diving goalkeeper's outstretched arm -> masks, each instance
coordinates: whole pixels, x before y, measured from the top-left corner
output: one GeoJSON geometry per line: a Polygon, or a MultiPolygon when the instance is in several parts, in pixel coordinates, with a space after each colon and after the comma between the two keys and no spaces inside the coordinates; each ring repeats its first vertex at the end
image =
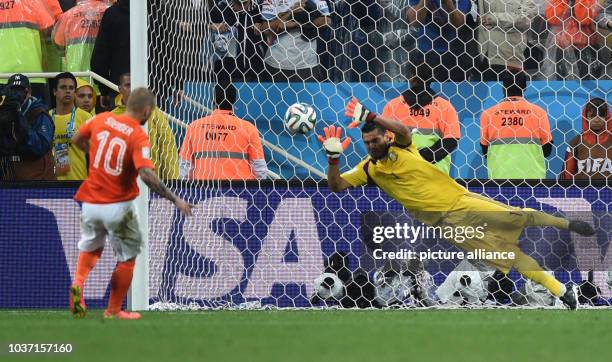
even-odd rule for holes
{"type": "MultiPolygon", "coordinates": [[[[341,155],[351,142],[350,136],[341,141],[342,131],[341,127],[331,126],[324,129],[324,136],[319,136],[318,139],[323,145],[328,157],[329,163],[327,175],[328,181],[328,185],[332,192],[339,192],[351,187],[351,184],[342,178],[339,167],[339,160],[341,155]]],[[[352,119],[349,128],[358,127],[367,123],[375,124],[395,134],[395,143],[403,147],[407,147],[412,143],[410,129],[399,122],[390,118],[380,116],[370,111],[366,108],[354,98],[348,104],[346,110],[346,116],[352,119]]]]}
{"type": "Polygon", "coordinates": [[[319,141],[322,143],[328,157],[329,166],[328,167],[327,177],[328,185],[332,192],[340,192],[352,186],[340,176],[339,161],[341,155],[351,142],[351,138],[347,137],[342,142],[340,139],[342,135],[342,131],[341,127],[331,126],[324,128],[324,136],[318,136],[319,141]]]}
{"type": "Polygon", "coordinates": [[[403,146],[408,146],[412,143],[410,129],[397,120],[379,115],[369,110],[359,102],[356,98],[352,98],[346,107],[346,116],[351,119],[351,123],[349,124],[349,128],[354,128],[363,126],[368,122],[372,122],[395,134],[395,141],[403,146]]]}

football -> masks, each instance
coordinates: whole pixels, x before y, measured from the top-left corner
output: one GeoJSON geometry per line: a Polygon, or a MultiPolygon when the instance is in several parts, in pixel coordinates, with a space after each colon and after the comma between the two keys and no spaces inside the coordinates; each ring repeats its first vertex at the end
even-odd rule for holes
{"type": "Polygon", "coordinates": [[[307,134],[313,130],[316,122],[317,114],[313,107],[305,103],[296,103],[290,106],[289,106],[286,112],[284,121],[286,129],[291,133],[296,133],[307,134]]]}

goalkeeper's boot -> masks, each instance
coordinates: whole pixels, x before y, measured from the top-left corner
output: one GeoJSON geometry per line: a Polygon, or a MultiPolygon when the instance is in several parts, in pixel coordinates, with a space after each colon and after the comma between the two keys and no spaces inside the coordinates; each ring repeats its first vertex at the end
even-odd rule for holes
{"type": "Polygon", "coordinates": [[[564,304],[567,307],[571,310],[576,310],[578,307],[578,289],[576,285],[572,283],[568,283],[566,286],[566,291],[564,295],[560,297],[560,299],[564,304]]]}
{"type": "Polygon", "coordinates": [[[86,307],[84,299],[83,284],[76,281],[70,288],[70,296],[69,300],[71,313],[77,318],[81,318],[85,317],[86,313],[86,307]]]}
{"type": "Polygon", "coordinates": [[[583,236],[591,236],[595,235],[595,231],[592,226],[588,223],[584,221],[578,220],[570,220],[569,223],[569,227],[568,225],[569,230],[583,236]]]}
{"type": "Polygon", "coordinates": [[[141,314],[137,312],[132,312],[121,310],[118,312],[114,314],[106,310],[104,313],[104,319],[108,319],[131,320],[137,320],[141,318],[141,314]]]}

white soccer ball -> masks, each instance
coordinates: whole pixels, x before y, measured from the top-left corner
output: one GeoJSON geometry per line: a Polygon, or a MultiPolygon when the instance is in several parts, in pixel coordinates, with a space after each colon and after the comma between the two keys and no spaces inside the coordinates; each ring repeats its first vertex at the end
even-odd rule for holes
{"type": "Polygon", "coordinates": [[[284,122],[285,122],[285,126],[290,133],[297,133],[306,134],[313,130],[316,122],[317,114],[313,107],[305,103],[296,103],[290,106],[289,106],[286,112],[284,122]]]}
{"type": "Polygon", "coordinates": [[[344,285],[337,275],[332,273],[324,273],[314,280],[314,287],[315,291],[319,298],[325,300],[330,298],[339,299],[344,296],[344,285]]]}

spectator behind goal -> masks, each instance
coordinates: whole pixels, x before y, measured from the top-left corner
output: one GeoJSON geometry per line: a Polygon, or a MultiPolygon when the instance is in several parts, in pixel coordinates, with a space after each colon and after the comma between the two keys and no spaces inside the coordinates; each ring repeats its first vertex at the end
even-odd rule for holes
{"type": "Polygon", "coordinates": [[[21,74],[15,74],[9,78],[8,83],[2,90],[0,97],[0,180],[7,181],[55,180],[54,167],[52,152],[52,145],[54,134],[54,126],[45,106],[41,101],[31,95],[31,89],[29,79],[21,74]]]}
{"type": "Polygon", "coordinates": [[[466,72],[470,66],[469,64],[459,64],[459,58],[464,59],[465,50],[459,49],[453,48],[452,44],[456,44],[459,29],[466,25],[467,18],[475,5],[469,0],[442,0],[438,1],[426,0],[409,0],[410,6],[407,11],[407,18],[410,26],[416,30],[417,49],[412,50],[409,56],[410,64],[419,64],[424,62],[430,65],[434,71],[434,79],[441,82],[450,80],[455,81],[462,81],[466,79],[466,72]]]}
{"type": "Polygon", "coordinates": [[[92,85],[88,82],[77,77],[77,84],[75,101],[75,105],[85,111],[89,113],[93,116],[97,113],[95,111],[96,101],[96,94],[94,89],[92,85]]]}
{"type": "Polygon", "coordinates": [[[180,163],[181,177],[199,180],[250,180],[266,178],[268,171],[258,130],[253,124],[237,117],[232,114],[233,106],[236,100],[236,88],[232,85],[224,86],[216,85],[215,90],[215,100],[217,107],[210,115],[195,121],[188,128],[180,153],[180,163]]]}
{"type": "Polygon", "coordinates": [[[582,115],[582,133],[571,140],[569,144],[565,158],[564,170],[561,175],[561,179],[612,179],[612,117],[609,105],[606,101],[600,98],[592,98],[585,106],[582,115]]]}
{"type": "Polygon", "coordinates": [[[536,6],[533,0],[481,0],[483,9],[481,9],[481,21],[478,31],[478,39],[481,46],[483,68],[482,81],[498,81],[500,77],[508,67],[521,69],[525,60],[525,50],[527,46],[526,32],[530,28],[532,19],[536,16],[537,12],[536,6]]]}
{"type": "Polygon", "coordinates": [[[565,80],[578,79],[597,79],[601,77],[604,69],[603,59],[598,59],[601,46],[601,38],[596,32],[596,25],[595,20],[601,10],[597,0],[550,0],[546,9],[546,19],[550,27],[549,35],[545,45],[546,53],[542,67],[542,73],[548,79],[561,79],[565,80]]]}
{"type": "Polygon", "coordinates": [[[264,59],[266,68],[272,81],[279,82],[287,81],[291,82],[314,81],[320,81],[327,78],[320,64],[316,41],[320,31],[329,25],[329,18],[330,12],[326,1],[320,0],[301,1],[301,0],[267,0],[262,2],[261,9],[261,14],[263,21],[257,28],[266,36],[269,47],[264,59]]]}
{"type": "Polygon", "coordinates": [[[234,81],[247,80],[257,80],[263,70],[264,45],[261,33],[254,26],[262,21],[258,2],[248,0],[231,0],[213,5],[210,14],[212,23],[208,25],[211,34],[212,50],[211,54],[214,70],[219,82],[230,80],[234,81]]]}
{"type": "MultiPolygon", "coordinates": [[[[120,76],[130,71],[130,21],[129,16],[130,0],[119,0],[106,10],[102,18],[92,53],[91,58],[90,69],[97,74],[109,80],[114,84],[118,84],[120,76]]],[[[99,107],[104,111],[111,109],[112,99],[117,93],[112,90],[101,83],[97,83],[100,91],[99,107]]]]}
{"type": "Polygon", "coordinates": [[[487,158],[488,175],[490,179],[542,179],[546,177],[546,168],[545,157],[549,156],[552,150],[552,138],[548,116],[545,110],[523,98],[523,92],[527,85],[525,73],[521,71],[517,73],[508,71],[503,77],[505,97],[501,102],[483,112],[480,119],[481,127],[481,146],[484,154],[487,158]]]}
{"type": "MultiPolygon", "coordinates": [[[[148,130],[151,147],[151,159],[153,160],[157,174],[161,179],[170,180],[177,179],[179,175],[178,156],[178,152],[174,135],[170,127],[166,115],[155,105],[148,121],[148,130]]],[[[121,115],[126,112],[126,108],[131,92],[131,77],[130,73],[126,73],[120,76],[119,83],[119,90],[120,94],[117,98],[116,103],[116,107],[112,110],[112,114],[121,115]]]]}
{"type": "Polygon", "coordinates": [[[57,75],[53,83],[53,92],[56,102],[56,108],[50,112],[55,128],[55,132],[53,144],[56,175],[59,180],[84,180],[87,175],[87,165],[85,152],[72,144],[71,140],[78,129],[92,117],[89,113],[79,108],[75,104],[75,93],[77,85],[77,78],[71,73],[65,72],[57,75]]]}

